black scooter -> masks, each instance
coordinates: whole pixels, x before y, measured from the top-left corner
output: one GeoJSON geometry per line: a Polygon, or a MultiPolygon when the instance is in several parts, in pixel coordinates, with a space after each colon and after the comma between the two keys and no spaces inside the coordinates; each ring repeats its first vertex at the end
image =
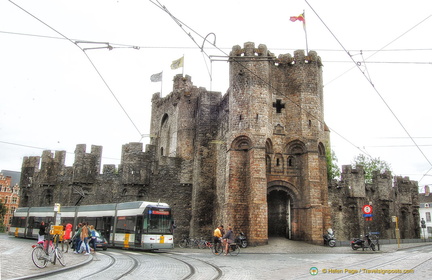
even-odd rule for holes
{"type": "Polygon", "coordinates": [[[364,249],[370,248],[371,250],[375,251],[375,245],[371,239],[370,239],[369,235],[365,235],[365,239],[359,238],[354,238],[351,242],[351,246],[353,250],[356,250],[360,248],[364,251],[364,249]]]}
{"type": "Polygon", "coordinates": [[[236,237],[235,242],[236,243],[242,248],[246,248],[248,245],[247,239],[244,233],[243,232],[239,232],[239,235],[236,237]]]}
{"type": "Polygon", "coordinates": [[[323,235],[324,243],[324,245],[328,245],[330,247],[335,247],[336,244],[335,235],[334,231],[332,229],[328,229],[327,234],[323,235]]]}

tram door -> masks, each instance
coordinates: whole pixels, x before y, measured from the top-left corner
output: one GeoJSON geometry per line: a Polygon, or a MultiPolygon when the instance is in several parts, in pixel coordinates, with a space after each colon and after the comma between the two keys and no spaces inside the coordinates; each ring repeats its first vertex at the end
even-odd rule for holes
{"type": "Polygon", "coordinates": [[[144,215],[138,215],[137,217],[135,229],[135,247],[141,247],[142,243],[143,224],[144,217],[142,216],[144,215]]]}
{"type": "Polygon", "coordinates": [[[31,238],[33,233],[34,221],[34,217],[29,217],[28,220],[26,235],[26,237],[31,238]]]}
{"type": "Polygon", "coordinates": [[[113,243],[111,239],[110,232],[111,234],[111,229],[113,224],[112,223],[113,217],[111,217],[105,216],[104,218],[103,216],[102,228],[100,229],[102,236],[106,238],[108,241],[108,243],[113,243]]]}

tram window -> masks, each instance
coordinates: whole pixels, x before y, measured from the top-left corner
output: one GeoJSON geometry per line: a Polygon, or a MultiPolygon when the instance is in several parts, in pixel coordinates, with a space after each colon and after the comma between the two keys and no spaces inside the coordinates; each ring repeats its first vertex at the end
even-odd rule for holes
{"type": "Polygon", "coordinates": [[[92,217],[86,217],[85,221],[89,226],[91,225],[95,226],[96,222],[96,218],[92,217]]]}
{"type": "Polygon", "coordinates": [[[155,233],[168,234],[172,233],[171,224],[171,216],[169,210],[163,209],[159,209],[155,208],[148,211],[147,211],[144,223],[144,231],[148,233],[155,233]]]}
{"type": "Polygon", "coordinates": [[[116,233],[134,233],[135,223],[136,216],[121,216],[117,218],[116,233]]]}
{"type": "Polygon", "coordinates": [[[61,221],[62,219],[62,224],[64,223],[66,225],[69,223],[73,225],[74,221],[74,218],[68,217],[66,218],[62,218],[61,221]]]}
{"type": "Polygon", "coordinates": [[[26,227],[26,218],[24,217],[14,217],[13,216],[11,225],[14,227],[18,227],[22,228],[26,227]]]}
{"type": "Polygon", "coordinates": [[[32,228],[39,228],[40,226],[40,224],[43,220],[45,224],[47,226],[49,226],[53,221],[53,217],[34,217],[34,222],[32,228]]]}

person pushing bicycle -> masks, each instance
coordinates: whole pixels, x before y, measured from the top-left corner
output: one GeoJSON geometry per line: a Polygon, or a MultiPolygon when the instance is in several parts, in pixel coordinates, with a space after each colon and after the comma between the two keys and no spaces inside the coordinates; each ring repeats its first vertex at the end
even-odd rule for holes
{"type": "Polygon", "coordinates": [[[214,239],[214,243],[215,249],[217,244],[217,243],[221,243],[221,239],[223,235],[223,225],[218,226],[216,229],[215,228],[213,235],[214,239]]]}
{"type": "Polygon", "coordinates": [[[232,231],[232,227],[230,226],[228,226],[228,231],[223,235],[222,239],[224,240],[225,250],[225,255],[227,255],[229,251],[229,245],[234,242],[235,236],[234,237],[234,232],[232,231]]]}

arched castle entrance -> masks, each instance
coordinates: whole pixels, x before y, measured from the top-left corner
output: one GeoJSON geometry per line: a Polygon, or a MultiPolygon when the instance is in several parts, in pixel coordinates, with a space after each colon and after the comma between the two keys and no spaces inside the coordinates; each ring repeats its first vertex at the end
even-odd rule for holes
{"type": "Polygon", "coordinates": [[[283,181],[273,181],[268,184],[267,194],[268,212],[268,237],[284,237],[290,239],[292,239],[295,226],[293,222],[295,214],[295,205],[297,200],[294,191],[294,187],[288,183],[283,181]]]}

